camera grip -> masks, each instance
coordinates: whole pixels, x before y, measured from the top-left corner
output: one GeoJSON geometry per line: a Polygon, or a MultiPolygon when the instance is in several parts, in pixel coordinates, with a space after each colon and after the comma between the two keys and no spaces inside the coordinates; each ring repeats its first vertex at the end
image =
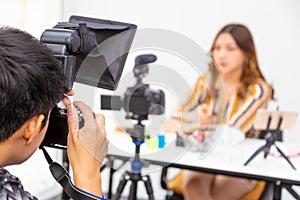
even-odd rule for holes
{"type": "MultiPolygon", "coordinates": [[[[84,120],[82,112],[77,108],[75,108],[77,113],[78,118],[79,128],[80,130],[83,126],[84,127],[85,120],[84,120]]],[[[96,118],[96,116],[94,112],[93,111],[93,116],[95,120],[96,118]]]]}
{"type": "Polygon", "coordinates": [[[79,128],[80,130],[83,126],[84,128],[84,119],[81,111],[77,108],[76,109],[75,107],[78,118],[79,128]]]}

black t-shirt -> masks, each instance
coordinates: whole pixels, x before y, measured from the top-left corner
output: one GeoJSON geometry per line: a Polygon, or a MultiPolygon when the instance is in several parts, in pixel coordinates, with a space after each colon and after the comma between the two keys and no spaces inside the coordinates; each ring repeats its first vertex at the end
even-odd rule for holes
{"type": "Polygon", "coordinates": [[[0,200],[37,200],[37,198],[33,196],[29,193],[25,191],[22,185],[20,180],[16,177],[12,175],[6,170],[4,168],[0,167],[0,200]]]}

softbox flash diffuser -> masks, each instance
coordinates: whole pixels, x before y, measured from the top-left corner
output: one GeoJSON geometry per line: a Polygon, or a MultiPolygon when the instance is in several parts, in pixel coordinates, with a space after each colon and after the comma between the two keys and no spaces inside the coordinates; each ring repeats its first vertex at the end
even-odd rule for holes
{"type": "Polygon", "coordinates": [[[111,90],[115,90],[116,89],[124,67],[128,53],[136,31],[136,25],[120,22],[90,18],[79,16],[71,16],[68,23],[77,24],[86,23],[90,33],[88,39],[90,43],[96,42],[97,45],[86,55],[83,54],[76,56],[76,68],[77,72],[75,80],[77,82],[93,86],[111,90]]]}

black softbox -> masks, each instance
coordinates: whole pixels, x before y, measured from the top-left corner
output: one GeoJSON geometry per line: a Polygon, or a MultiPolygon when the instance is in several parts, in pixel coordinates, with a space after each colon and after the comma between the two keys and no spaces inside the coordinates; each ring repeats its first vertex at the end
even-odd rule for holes
{"type": "Polygon", "coordinates": [[[112,90],[116,89],[124,67],[126,60],[136,29],[136,25],[132,24],[107,20],[91,18],[79,16],[71,16],[68,22],[59,22],[54,28],[46,30],[41,37],[41,41],[49,47],[57,58],[62,61],[64,67],[64,71],[67,78],[66,85],[67,89],[71,89],[74,81],[93,86],[112,90]]]}

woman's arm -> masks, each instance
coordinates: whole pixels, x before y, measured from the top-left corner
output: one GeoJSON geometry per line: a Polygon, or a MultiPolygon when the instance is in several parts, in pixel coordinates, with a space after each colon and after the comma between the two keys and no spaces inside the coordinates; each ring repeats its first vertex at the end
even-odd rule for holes
{"type": "Polygon", "coordinates": [[[199,119],[198,106],[200,104],[205,102],[206,98],[206,90],[207,86],[206,85],[205,79],[202,75],[201,77],[199,77],[194,87],[193,92],[192,94],[184,104],[173,114],[172,118],[179,120],[181,122],[185,122],[189,123],[190,122],[194,122],[198,120],[199,119]]]}
{"type": "Polygon", "coordinates": [[[248,89],[247,95],[241,103],[237,112],[236,112],[231,116],[230,117],[227,123],[228,124],[235,127],[240,128],[243,132],[247,133],[251,128],[253,125],[254,121],[256,117],[256,113],[260,108],[264,108],[267,104],[269,101],[271,97],[271,90],[269,86],[262,80],[258,80],[257,82],[251,85],[248,89]]]}

